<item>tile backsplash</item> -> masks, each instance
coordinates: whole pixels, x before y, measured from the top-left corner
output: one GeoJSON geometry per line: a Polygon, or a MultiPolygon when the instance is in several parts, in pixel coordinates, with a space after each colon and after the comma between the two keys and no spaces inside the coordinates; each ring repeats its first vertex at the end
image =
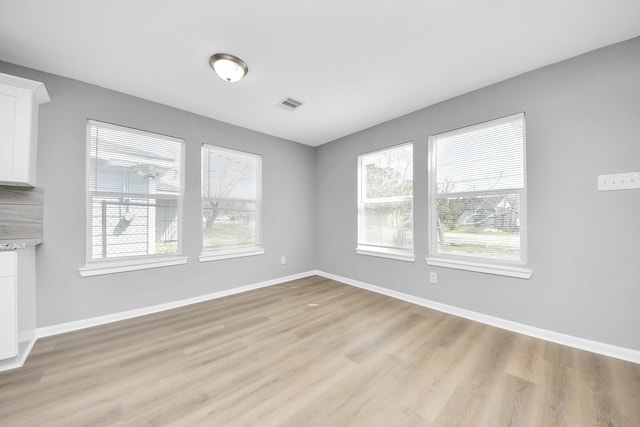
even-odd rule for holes
{"type": "Polygon", "coordinates": [[[42,188],[30,188],[11,186],[0,186],[0,240],[43,239],[43,208],[44,194],[42,188]]]}

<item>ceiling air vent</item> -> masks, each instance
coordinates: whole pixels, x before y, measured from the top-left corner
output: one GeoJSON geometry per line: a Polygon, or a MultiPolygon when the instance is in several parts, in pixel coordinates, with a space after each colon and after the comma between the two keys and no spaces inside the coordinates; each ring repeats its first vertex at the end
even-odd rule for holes
{"type": "Polygon", "coordinates": [[[303,103],[294,99],[287,97],[278,103],[277,106],[289,111],[293,111],[302,105],[303,103]]]}

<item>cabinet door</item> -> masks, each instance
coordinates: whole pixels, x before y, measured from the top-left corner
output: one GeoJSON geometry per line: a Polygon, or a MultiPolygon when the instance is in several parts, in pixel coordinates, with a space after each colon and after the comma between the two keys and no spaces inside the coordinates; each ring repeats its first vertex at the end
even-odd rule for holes
{"type": "Polygon", "coordinates": [[[17,251],[0,251],[0,277],[9,276],[17,276],[17,251]]]}
{"type": "Polygon", "coordinates": [[[31,152],[35,147],[35,140],[32,141],[32,126],[38,123],[33,123],[32,94],[29,90],[0,84],[0,183],[34,185],[31,181],[31,171],[35,154],[31,152]]]}
{"type": "Polygon", "coordinates": [[[0,85],[0,181],[9,181],[13,176],[15,137],[15,129],[17,94],[16,90],[12,89],[5,85],[0,85]]]}
{"type": "Polygon", "coordinates": [[[0,278],[0,359],[3,359],[17,356],[18,352],[17,321],[17,316],[16,309],[17,305],[16,294],[16,276],[5,276],[0,278]]]}

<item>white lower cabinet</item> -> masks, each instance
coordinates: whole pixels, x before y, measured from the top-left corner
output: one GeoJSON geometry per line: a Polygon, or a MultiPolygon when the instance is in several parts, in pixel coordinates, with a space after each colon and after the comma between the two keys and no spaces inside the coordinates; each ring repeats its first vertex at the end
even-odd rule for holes
{"type": "Polygon", "coordinates": [[[0,277],[0,359],[4,359],[14,357],[18,355],[17,319],[16,306],[16,281],[15,277],[0,277]]]}
{"type": "Polygon", "coordinates": [[[18,355],[17,308],[17,285],[16,281],[17,271],[16,252],[0,252],[0,359],[12,358],[18,355]]]}
{"type": "Polygon", "coordinates": [[[36,340],[35,328],[36,324],[35,299],[35,247],[31,246],[26,248],[13,251],[0,251],[0,371],[21,367],[29,354],[36,340]]]}

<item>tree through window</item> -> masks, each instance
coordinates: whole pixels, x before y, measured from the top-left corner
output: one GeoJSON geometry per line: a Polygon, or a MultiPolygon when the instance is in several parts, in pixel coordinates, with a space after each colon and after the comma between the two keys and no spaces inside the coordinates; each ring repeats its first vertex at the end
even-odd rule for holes
{"type": "Polygon", "coordinates": [[[431,233],[430,256],[482,260],[521,264],[526,263],[526,241],[525,128],[524,113],[430,137],[430,213],[431,233]]]}
{"type": "Polygon", "coordinates": [[[399,257],[413,258],[413,155],[412,144],[408,143],[383,150],[359,156],[358,239],[358,253],[374,252],[399,257]]]}
{"type": "Polygon", "coordinates": [[[261,188],[261,156],[209,145],[203,143],[202,150],[202,208],[203,252],[229,251],[240,251],[248,249],[261,247],[259,228],[261,188]]]}

